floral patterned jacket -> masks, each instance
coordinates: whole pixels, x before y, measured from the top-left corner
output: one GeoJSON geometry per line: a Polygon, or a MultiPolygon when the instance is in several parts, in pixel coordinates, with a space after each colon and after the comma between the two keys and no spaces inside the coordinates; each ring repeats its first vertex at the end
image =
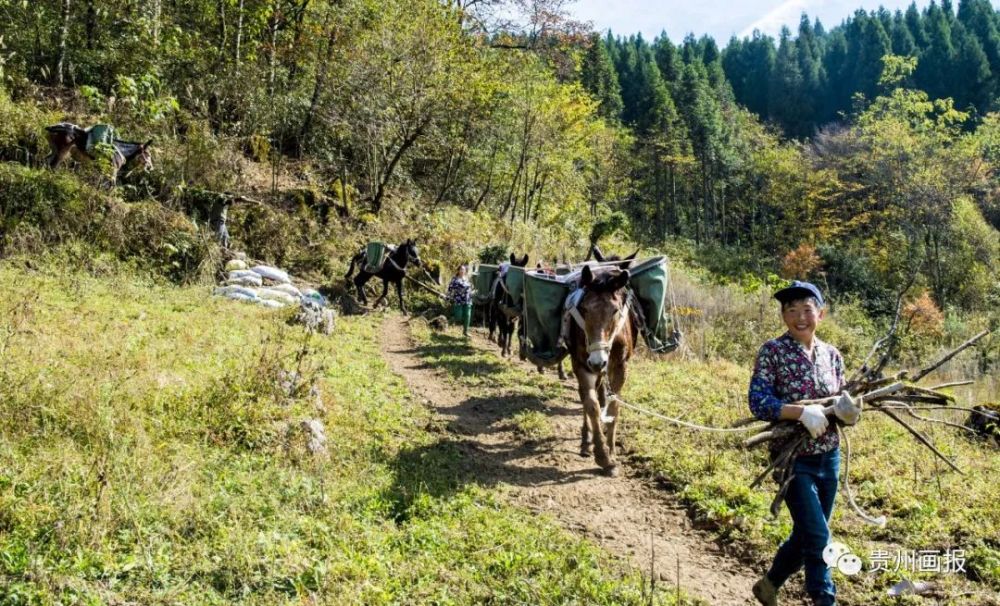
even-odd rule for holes
{"type": "Polygon", "coordinates": [[[471,283],[466,279],[455,276],[450,282],[447,291],[447,300],[454,305],[468,305],[472,303],[472,297],[473,289],[471,283]]]}
{"type": "MultiPolygon", "coordinates": [[[[809,359],[803,347],[787,333],[765,343],[759,350],[749,388],[749,407],[755,418],[770,421],[778,419],[782,405],[806,399],[824,398],[840,393],[845,382],[845,373],[842,355],[835,347],[816,338],[813,349],[813,360],[809,359]]],[[[839,435],[832,424],[820,438],[808,439],[800,453],[806,455],[824,453],[839,448],[839,435]]]]}

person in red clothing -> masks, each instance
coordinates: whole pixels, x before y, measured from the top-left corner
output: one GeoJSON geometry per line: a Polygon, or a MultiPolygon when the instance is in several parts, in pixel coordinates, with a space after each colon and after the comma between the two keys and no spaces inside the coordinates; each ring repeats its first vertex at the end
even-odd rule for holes
{"type": "Polygon", "coordinates": [[[816,338],[815,332],[825,313],[823,295],[812,283],[796,281],[774,294],[781,305],[781,315],[787,330],[783,335],[767,342],[760,348],[749,387],[749,406],[755,417],[767,421],[798,420],[811,436],[799,451],[785,500],[793,520],[793,532],[779,548],[770,569],[753,587],[753,594],[761,605],[776,606],[778,590],[789,577],[804,567],[806,589],[814,606],[835,606],[836,589],[822,554],[830,539],[829,523],[837,491],[839,468],[839,434],[828,418],[825,404],[836,404],[832,412],[845,424],[857,423],[860,406],[849,394],[840,395],[845,383],[843,358],[837,348],[816,338]],[[824,400],[824,403],[798,404],[804,400],[824,400]]]}

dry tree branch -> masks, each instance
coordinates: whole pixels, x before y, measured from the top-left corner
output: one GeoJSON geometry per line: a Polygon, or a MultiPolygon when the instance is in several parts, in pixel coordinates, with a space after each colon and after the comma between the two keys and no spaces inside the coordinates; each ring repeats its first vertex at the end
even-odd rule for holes
{"type": "Polygon", "coordinates": [[[912,380],[917,382],[947,362],[959,353],[972,345],[982,338],[990,334],[992,332],[988,329],[981,332],[965,342],[955,349],[945,355],[937,361],[917,373],[912,380]]]}

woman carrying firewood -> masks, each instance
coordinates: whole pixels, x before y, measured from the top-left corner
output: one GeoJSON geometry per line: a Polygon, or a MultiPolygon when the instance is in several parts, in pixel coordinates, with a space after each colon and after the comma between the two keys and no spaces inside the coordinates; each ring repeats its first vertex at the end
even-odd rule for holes
{"type": "MultiPolygon", "coordinates": [[[[839,434],[826,415],[831,414],[844,424],[852,425],[858,421],[861,404],[846,393],[839,395],[845,383],[844,361],[837,348],[818,339],[814,334],[825,313],[823,297],[819,289],[811,283],[796,281],[775,294],[787,332],[765,343],[759,351],[749,389],[749,407],[756,418],[767,421],[798,420],[810,435],[798,452],[786,487],[785,499],[793,521],[793,532],[779,548],[769,570],[753,587],[753,594],[762,606],[777,606],[777,591],[789,577],[804,567],[806,590],[815,606],[831,606],[836,604],[834,585],[822,552],[830,540],[829,523],[838,486],[839,462],[839,434]]],[[[772,445],[772,457],[781,450],[782,444],[772,445]]]]}

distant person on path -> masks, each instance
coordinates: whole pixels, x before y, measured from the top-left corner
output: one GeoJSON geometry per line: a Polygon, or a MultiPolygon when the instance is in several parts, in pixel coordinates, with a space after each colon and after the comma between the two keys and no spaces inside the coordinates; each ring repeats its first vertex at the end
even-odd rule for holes
{"type": "MultiPolygon", "coordinates": [[[[837,348],[818,339],[814,334],[825,313],[822,292],[812,283],[794,281],[790,286],[778,291],[774,296],[781,304],[781,315],[787,331],[782,335],[765,343],[759,350],[749,389],[749,406],[755,417],[765,421],[798,420],[811,436],[798,452],[785,500],[793,521],[793,532],[779,548],[769,570],[753,587],[753,595],[761,605],[777,606],[777,592],[786,580],[799,570],[805,567],[805,588],[814,606],[836,606],[836,590],[822,552],[830,541],[829,524],[837,491],[839,470],[839,434],[824,409],[826,405],[834,405],[833,413],[843,424],[854,425],[860,416],[860,404],[847,393],[840,395],[845,382],[844,362],[837,348]],[[799,404],[798,401],[824,399],[824,403],[799,404]]],[[[779,449],[788,443],[775,445],[779,449]]]]}
{"type": "Polygon", "coordinates": [[[461,265],[457,268],[455,276],[450,281],[447,292],[447,300],[451,303],[454,321],[463,326],[463,335],[467,337],[469,327],[471,323],[473,287],[467,278],[467,269],[465,265],[461,265]]]}

